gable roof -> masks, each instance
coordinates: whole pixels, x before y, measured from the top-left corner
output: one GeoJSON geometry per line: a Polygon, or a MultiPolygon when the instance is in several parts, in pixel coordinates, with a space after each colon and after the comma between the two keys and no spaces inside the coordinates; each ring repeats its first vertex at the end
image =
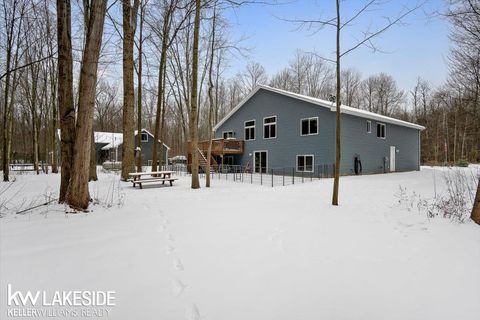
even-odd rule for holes
{"type": "MultiPolygon", "coordinates": [[[[334,112],[336,111],[336,106],[334,102],[324,100],[279,89],[264,85],[258,85],[236,106],[218,123],[217,123],[213,129],[215,131],[222,125],[235,113],[253,96],[261,89],[279,94],[310,103],[322,107],[327,108],[334,112]]],[[[347,114],[368,119],[394,124],[420,130],[425,130],[423,126],[409,122],[363,110],[344,105],[341,105],[341,113],[347,114]]]]}
{"type": "MultiPolygon", "coordinates": [[[[105,144],[101,149],[106,150],[112,149],[117,147],[123,143],[123,133],[107,132],[94,131],[94,143],[105,144]]],[[[142,132],[149,134],[152,138],[154,135],[146,129],[142,129],[142,132]]],[[[59,140],[61,137],[61,130],[57,128],[57,133],[59,140]]],[[[164,143],[163,144],[168,150],[172,149],[164,143]]],[[[137,136],[138,130],[135,130],[133,135],[137,136]]],[[[162,143],[161,140],[158,140],[159,143],[162,143]]]]}

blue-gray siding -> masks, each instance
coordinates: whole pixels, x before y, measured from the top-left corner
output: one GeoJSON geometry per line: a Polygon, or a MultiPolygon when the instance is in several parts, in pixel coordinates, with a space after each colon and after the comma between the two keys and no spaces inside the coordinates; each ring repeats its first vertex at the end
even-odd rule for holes
{"type": "MultiPolygon", "coordinates": [[[[274,168],[295,167],[297,155],[314,155],[315,172],[318,165],[333,164],[335,157],[335,113],[329,109],[267,90],[261,89],[240,108],[216,130],[215,136],[221,138],[224,131],[234,131],[236,139],[244,139],[244,121],[255,120],[255,141],[245,141],[245,150],[243,155],[237,157],[237,164],[253,166],[252,156],[254,151],[268,150],[268,169],[274,168]],[[318,117],[319,131],[318,135],[300,136],[301,118],[318,117]],[[277,137],[273,139],[263,139],[263,119],[270,116],[277,116],[277,137]]],[[[359,155],[363,165],[363,173],[372,173],[383,172],[384,157],[389,157],[390,146],[394,146],[399,150],[396,154],[396,171],[419,170],[419,130],[386,123],[386,139],[377,138],[376,131],[376,121],[372,120],[372,133],[366,133],[366,118],[342,114],[342,151],[341,174],[353,174],[355,155],[359,155]]],[[[389,162],[387,161],[387,172],[389,169],[389,162]]]]}

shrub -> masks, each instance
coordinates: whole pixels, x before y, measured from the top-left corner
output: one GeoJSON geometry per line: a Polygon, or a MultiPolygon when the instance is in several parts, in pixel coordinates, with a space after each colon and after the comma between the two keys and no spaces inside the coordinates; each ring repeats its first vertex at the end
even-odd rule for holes
{"type": "Polygon", "coordinates": [[[459,160],[456,165],[458,167],[467,167],[469,166],[469,162],[467,160],[463,159],[461,160],[459,160]]]}

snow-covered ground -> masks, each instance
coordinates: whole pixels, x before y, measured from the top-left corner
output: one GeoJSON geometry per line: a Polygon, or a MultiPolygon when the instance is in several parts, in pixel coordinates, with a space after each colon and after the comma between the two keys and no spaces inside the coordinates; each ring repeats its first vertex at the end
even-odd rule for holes
{"type": "MultiPolygon", "coordinates": [[[[340,207],[330,206],[332,179],[275,188],[214,179],[211,189],[190,190],[189,177],[181,177],[172,187],[146,186],[143,190],[133,189],[129,183],[118,182],[118,175],[99,173],[100,181],[91,184],[91,193],[97,202],[90,213],[64,214],[64,206],[53,204],[21,214],[7,213],[0,219],[0,319],[7,319],[7,283],[17,290],[44,290],[51,292],[62,290],[114,290],[116,300],[108,315],[108,319],[216,319],[220,320],[271,319],[392,319],[479,320],[480,227],[472,223],[458,224],[439,218],[429,220],[424,213],[397,204],[399,185],[427,199],[433,197],[435,180],[437,194],[446,188],[439,169],[424,168],[419,172],[341,177],[340,207]]],[[[17,175],[17,181],[0,195],[0,200],[12,209],[24,208],[58,192],[59,175],[17,175]]]]}

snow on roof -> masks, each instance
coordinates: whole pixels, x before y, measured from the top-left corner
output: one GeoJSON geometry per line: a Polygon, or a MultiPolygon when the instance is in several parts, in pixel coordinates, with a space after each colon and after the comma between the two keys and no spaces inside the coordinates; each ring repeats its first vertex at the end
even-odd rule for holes
{"type": "MultiPolygon", "coordinates": [[[[94,131],[94,142],[101,144],[107,144],[100,149],[102,150],[107,150],[116,148],[123,143],[123,133],[106,132],[94,131]]],[[[148,133],[151,137],[155,137],[147,130],[142,128],[142,132],[148,133]]],[[[170,151],[170,147],[164,143],[162,144],[170,151]]],[[[57,133],[60,138],[60,129],[57,129],[57,133]]],[[[134,134],[137,135],[138,131],[139,130],[135,130],[134,134]]],[[[158,140],[160,143],[162,141],[158,140]]]]}
{"type": "Polygon", "coordinates": [[[169,159],[174,161],[181,160],[187,160],[187,157],[183,155],[179,155],[175,156],[169,159]]]}
{"type": "MultiPolygon", "coordinates": [[[[116,148],[123,143],[123,133],[101,132],[94,132],[95,138],[95,143],[108,143],[108,144],[100,149],[104,150],[107,150],[116,148]],[[97,137],[98,135],[98,139],[97,141],[97,137]]],[[[155,136],[147,130],[142,128],[142,132],[148,133],[151,137],[155,136]]],[[[170,147],[164,143],[162,144],[170,151],[170,147]]],[[[133,135],[137,135],[138,131],[139,130],[135,130],[133,135]]],[[[161,140],[158,140],[159,143],[161,143],[161,140]]]]}
{"type": "MultiPolygon", "coordinates": [[[[295,93],[280,89],[275,88],[265,85],[257,85],[245,98],[222,119],[214,128],[215,131],[239,109],[257,92],[261,89],[287,96],[314,104],[323,107],[328,108],[335,113],[336,109],[336,106],[334,102],[295,93]]],[[[344,105],[341,105],[341,113],[348,114],[360,117],[394,124],[419,130],[423,130],[426,128],[420,125],[386,116],[352,107],[344,105]]]]}
{"type": "Polygon", "coordinates": [[[94,142],[97,143],[106,143],[105,147],[100,148],[103,150],[107,150],[112,149],[117,147],[123,143],[123,134],[121,133],[107,132],[101,132],[95,131],[94,134],[94,142]]]}

